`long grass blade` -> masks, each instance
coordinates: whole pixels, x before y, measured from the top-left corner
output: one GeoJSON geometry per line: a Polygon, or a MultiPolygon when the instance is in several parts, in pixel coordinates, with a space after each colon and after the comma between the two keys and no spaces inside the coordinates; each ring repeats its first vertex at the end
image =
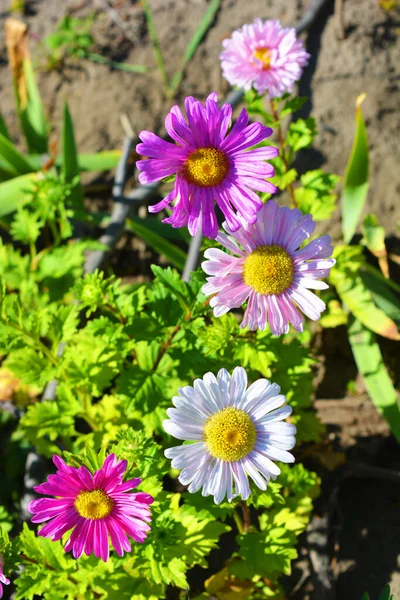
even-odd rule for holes
{"type": "Polygon", "coordinates": [[[86,57],[88,59],[98,63],[120,71],[136,73],[146,73],[149,68],[143,65],[135,64],[123,63],[111,60],[99,54],[95,53],[88,53],[86,57]]]}
{"type": "Polygon", "coordinates": [[[0,159],[6,162],[12,170],[14,170],[16,175],[20,175],[32,172],[34,169],[30,161],[25,158],[17,149],[11,141],[4,136],[0,134],[0,159]]]}
{"type": "Polygon", "coordinates": [[[345,243],[349,243],[355,233],[367,196],[368,189],[369,165],[369,157],[368,142],[366,128],[361,109],[361,104],[365,98],[365,94],[361,94],[357,99],[356,104],[356,131],[351,154],[346,169],[343,186],[342,201],[342,225],[343,235],[345,243]]]}
{"type": "Polygon", "coordinates": [[[175,74],[169,87],[168,94],[170,97],[174,96],[182,80],[186,68],[188,64],[192,59],[203,38],[212,24],[218,11],[220,8],[222,0],[212,0],[203,17],[192,38],[186,48],[181,66],[175,74]]]}
{"type": "Polygon", "coordinates": [[[349,328],[349,338],[355,360],[360,373],[363,376],[367,391],[373,403],[377,409],[386,419],[394,436],[400,443],[400,410],[396,391],[386,369],[379,346],[376,341],[374,333],[365,327],[356,319],[351,318],[349,328]]]}
{"type": "Polygon", "coordinates": [[[148,0],[141,0],[141,4],[143,8],[147,25],[155,56],[158,68],[162,79],[164,90],[167,91],[169,86],[168,77],[163,56],[161,48],[159,42],[157,31],[154,22],[150,5],[148,0]]]}
{"type": "Polygon", "coordinates": [[[74,186],[71,199],[77,202],[83,202],[83,195],[80,180],[80,175],[73,123],[67,103],[65,102],[63,115],[62,134],[62,145],[61,166],[61,170],[66,182],[74,184],[74,186]]]}
{"type": "Polygon", "coordinates": [[[128,219],[126,226],[129,230],[133,231],[137,236],[141,238],[156,252],[162,254],[167,258],[169,262],[182,271],[184,267],[186,259],[186,254],[183,250],[153,231],[138,218],[128,219]]]}

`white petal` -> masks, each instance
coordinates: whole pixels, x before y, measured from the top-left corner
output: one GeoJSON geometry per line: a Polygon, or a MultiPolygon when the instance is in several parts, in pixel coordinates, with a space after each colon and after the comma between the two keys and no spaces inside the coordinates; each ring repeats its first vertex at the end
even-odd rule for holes
{"type": "Polygon", "coordinates": [[[247,374],[244,368],[240,367],[236,367],[233,371],[230,386],[229,388],[230,402],[231,405],[238,406],[245,392],[247,385],[247,374]]]}
{"type": "Polygon", "coordinates": [[[196,428],[182,427],[170,420],[165,420],[163,423],[163,427],[166,432],[178,439],[185,440],[202,440],[203,436],[203,428],[199,427],[196,428]]]}
{"type": "Polygon", "coordinates": [[[244,501],[249,497],[251,493],[249,484],[247,476],[243,469],[243,467],[239,461],[232,463],[232,472],[234,479],[236,487],[236,494],[239,495],[239,493],[244,501]]]}

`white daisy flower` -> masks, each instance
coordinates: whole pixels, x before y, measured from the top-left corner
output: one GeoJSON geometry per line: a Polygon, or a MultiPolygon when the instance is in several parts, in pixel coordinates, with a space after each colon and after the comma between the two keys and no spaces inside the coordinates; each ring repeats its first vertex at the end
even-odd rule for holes
{"type": "Polygon", "coordinates": [[[195,380],[193,388],[189,386],[179,389],[179,395],[173,398],[174,407],[166,410],[170,419],[163,421],[164,430],[178,439],[192,441],[196,443],[169,448],[165,452],[165,457],[172,459],[172,466],[181,470],[179,481],[184,485],[188,485],[188,491],[194,493],[201,489],[203,496],[213,495],[215,503],[220,504],[226,495],[229,502],[239,494],[245,501],[251,494],[248,475],[261,490],[265,490],[270,479],[275,479],[280,473],[280,468],[272,461],[294,462],[294,456],[287,451],[294,447],[296,427],[283,421],[292,411],[278,385],[265,379],[258,380],[247,389],[247,374],[243,367],[235,367],[231,377],[225,369],[221,369],[216,377],[211,373],[206,373],[203,378],[195,380]]]}

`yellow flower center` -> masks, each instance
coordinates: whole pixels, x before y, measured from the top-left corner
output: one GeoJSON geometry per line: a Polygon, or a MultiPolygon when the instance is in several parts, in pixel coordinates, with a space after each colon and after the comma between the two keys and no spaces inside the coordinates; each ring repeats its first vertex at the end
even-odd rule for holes
{"type": "Polygon", "coordinates": [[[92,491],[84,491],[79,493],[74,504],[76,509],[81,516],[87,519],[94,520],[98,520],[108,516],[112,511],[114,507],[114,501],[102,490],[97,489],[92,491]]]}
{"type": "Polygon", "coordinates": [[[256,429],[252,420],[248,414],[242,410],[232,407],[228,407],[210,417],[206,423],[204,429],[204,440],[211,456],[230,462],[239,460],[245,456],[253,449],[256,439],[256,429]]]}
{"type": "Polygon", "coordinates": [[[271,52],[268,48],[264,47],[260,47],[255,50],[253,54],[254,57],[259,60],[263,63],[262,68],[262,70],[268,70],[271,66],[270,62],[271,58],[271,52]]]}
{"type": "Polygon", "coordinates": [[[274,244],[272,245],[263,245],[259,246],[246,258],[243,268],[243,276],[245,283],[254,289],[257,293],[265,295],[276,295],[281,293],[289,287],[293,280],[294,269],[292,260],[288,253],[279,245],[274,244]]]}
{"type": "Polygon", "coordinates": [[[215,186],[221,183],[224,179],[228,171],[228,161],[226,155],[221,151],[214,148],[199,148],[190,154],[183,165],[183,174],[187,181],[198,186],[205,187],[215,186]]]}

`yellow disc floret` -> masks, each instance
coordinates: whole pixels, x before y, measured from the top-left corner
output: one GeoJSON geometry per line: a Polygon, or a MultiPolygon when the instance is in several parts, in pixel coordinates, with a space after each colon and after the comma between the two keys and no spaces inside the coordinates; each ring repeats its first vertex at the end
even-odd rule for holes
{"type": "Polygon", "coordinates": [[[253,449],[256,439],[256,428],[251,418],[245,411],[232,407],[228,407],[210,417],[206,423],[204,429],[204,440],[211,456],[230,462],[239,460],[245,456],[253,449]]]}
{"type": "Polygon", "coordinates": [[[267,70],[270,68],[271,52],[268,48],[264,47],[260,47],[255,50],[253,54],[254,57],[259,60],[263,63],[262,68],[263,70],[267,70]]]}
{"type": "Polygon", "coordinates": [[[286,290],[292,282],[294,273],[293,260],[286,251],[279,245],[274,244],[272,245],[263,245],[259,246],[249,254],[244,263],[243,270],[243,276],[245,283],[254,289],[257,293],[265,295],[279,294],[286,290]]]}
{"type": "Polygon", "coordinates": [[[114,502],[103,490],[97,489],[90,491],[83,491],[78,494],[74,504],[76,509],[81,516],[87,519],[96,520],[106,517],[111,513],[114,507],[114,502]]]}
{"type": "Polygon", "coordinates": [[[183,175],[187,181],[201,187],[209,187],[218,185],[223,181],[228,171],[228,161],[226,155],[222,151],[209,147],[207,148],[200,148],[191,153],[186,160],[183,167],[183,175]]]}

